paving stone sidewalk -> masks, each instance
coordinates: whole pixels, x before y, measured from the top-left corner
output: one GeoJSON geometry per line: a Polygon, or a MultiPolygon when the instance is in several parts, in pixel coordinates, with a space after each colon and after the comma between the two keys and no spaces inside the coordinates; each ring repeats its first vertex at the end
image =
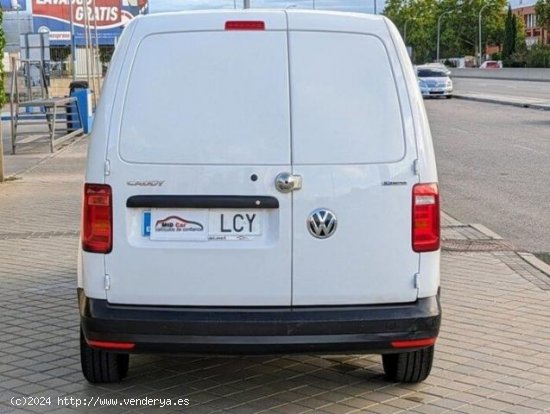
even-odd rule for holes
{"type": "Polygon", "coordinates": [[[445,249],[442,260],[442,299],[444,318],[432,375],[421,385],[400,385],[384,381],[379,356],[293,356],[239,357],[133,356],[128,379],[120,384],[94,387],[86,383],[80,373],[78,343],[78,313],[76,303],[76,252],[78,240],[81,189],[86,140],[82,139],[26,173],[18,180],[0,185],[0,413],[37,412],[81,412],[96,411],[109,413],[170,412],[208,413],[212,412],[337,413],[435,413],[454,412],[479,414],[501,412],[516,414],[550,412],[550,290],[546,290],[547,277],[522,260],[509,245],[498,243],[474,227],[445,218],[445,249]],[[189,406],[175,407],[124,405],[122,398],[189,399],[189,406]],[[12,397],[51,397],[51,405],[14,407],[10,402],[12,397]],[[100,407],[107,399],[116,399],[116,406],[100,407]],[[75,407],[85,399],[96,407],[75,407]],[[484,241],[495,245],[483,250],[484,241]]]}

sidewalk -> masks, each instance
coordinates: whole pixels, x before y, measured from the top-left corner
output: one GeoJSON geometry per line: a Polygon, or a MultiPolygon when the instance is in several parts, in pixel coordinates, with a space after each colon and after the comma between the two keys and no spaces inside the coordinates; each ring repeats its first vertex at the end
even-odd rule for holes
{"type": "Polygon", "coordinates": [[[424,383],[416,385],[391,384],[384,380],[379,356],[360,355],[334,356],[197,357],[166,355],[157,356],[139,355],[131,357],[129,378],[120,384],[93,387],[86,383],[80,374],[78,342],[78,313],[76,299],[76,257],[86,139],[82,138],[21,175],[21,179],[0,185],[0,413],[105,411],[98,405],[116,397],[117,404],[104,412],[176,412],[205,413],[209,412],[342,413],[439,413],[452,412],[481,414],[499,412],[514,414],[550,412],[550,277],[530,265],[505,241],[479,225],[465,225],[446,215],[443,220],[442,291],[443,323],[432,374],[424,383]],[[148,407],[125,405],[121,398],[189,398],[189,407],[148,407]],[[51,404],[39,407],[13,407],[10,398],[29,396],[51,397],[51,404]],[[63,396],[96,402],[96,407],[77,407],[57,398],[63,396]]]}

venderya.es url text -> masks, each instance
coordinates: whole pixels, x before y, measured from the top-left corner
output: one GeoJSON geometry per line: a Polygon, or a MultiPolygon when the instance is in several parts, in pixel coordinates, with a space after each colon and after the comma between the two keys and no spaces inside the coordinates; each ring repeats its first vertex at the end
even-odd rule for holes
{"type": "Polygon", "coordinates": [[[148,397],[138,398],[116,398],[94,397],[81,398],[64,396],[66,397],[12,397],[9,402],[14,406],[20,407],[25,406],[50,406],[53,404],[64,407],[92,407],[115,406],[155,406],[163,408],[166,407],[180,407],[190,405],[190,400],[186,398],[152,398],[148,397]]]}

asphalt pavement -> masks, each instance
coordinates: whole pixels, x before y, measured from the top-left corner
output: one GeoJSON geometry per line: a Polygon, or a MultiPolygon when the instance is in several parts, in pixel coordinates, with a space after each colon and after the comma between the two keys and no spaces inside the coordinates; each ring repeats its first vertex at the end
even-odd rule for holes
{"type": "Polygon", "coordinates": [[[433,99],[425,101],[435,145],[442,196],[443,209],[462,222],[481,223],[512,242],[517,248],[532,252],[550,252],[550,112],[470,101],[433,99]]]}

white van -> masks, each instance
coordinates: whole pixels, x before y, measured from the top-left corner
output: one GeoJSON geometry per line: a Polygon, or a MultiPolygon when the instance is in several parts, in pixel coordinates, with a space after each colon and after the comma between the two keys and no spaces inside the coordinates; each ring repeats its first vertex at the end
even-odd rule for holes
{"type": "Polygon", "coordinates": [[[418,383],[430,373],[441,316],[439,301],[440,222],[436,167],[430,132],[417,81],[402,40],[393,24],[382,16],[291,10],[249,10],[168,13],[137,18],[127,26],[115,52],[97,111],[89,148],[84,195],[82,239],[78,280],[81,321],[81,352],[84,377],[92,383],[119,381],[127,374],[130,353],[166,351],[197,353],[380,353],[389,380],[418,383]]]}

